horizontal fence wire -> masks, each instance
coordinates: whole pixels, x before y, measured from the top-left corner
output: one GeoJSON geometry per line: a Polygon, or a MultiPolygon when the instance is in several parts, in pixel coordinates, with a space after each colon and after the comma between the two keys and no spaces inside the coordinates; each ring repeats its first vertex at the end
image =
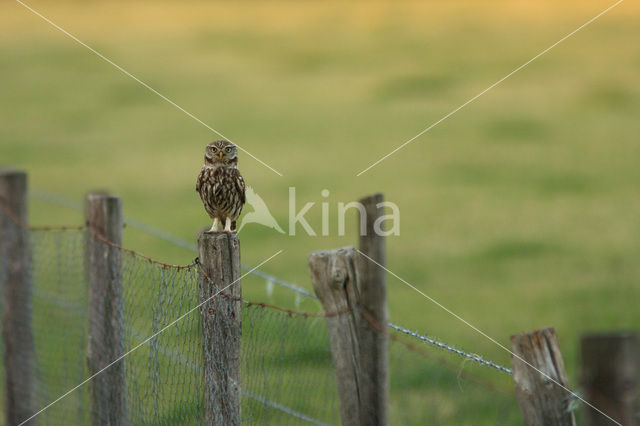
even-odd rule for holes
{"type": "Polygon", "coordinates": [[[478,363],[495,369],[502,372],[512,375],[512,370],[488,360],[486,360],[480,355],[468,353],[442,342],[436,339],[421,335],[415,332],[389,322],[388,326],[394,330],[398,331],[404,334],[443,349],[451,352],[478,363]]]}

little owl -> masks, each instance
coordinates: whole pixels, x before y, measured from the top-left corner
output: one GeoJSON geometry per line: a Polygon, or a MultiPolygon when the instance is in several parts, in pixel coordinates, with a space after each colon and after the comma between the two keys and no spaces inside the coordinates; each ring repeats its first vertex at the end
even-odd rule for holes
{"type": "Polygon", "coordinates": [[[218,232],[218,224],[224,224],[224,232],[230,232],[235,231],[236,223],[245,202],[245,183],[237,167],[238,160],[236,146],[231,142],[220,140],[208,144],[205,149],[204,164],[198,176],[196,184],[196,190],[199,194],[207,213],[213,220],[213,224],[209,232],[218,232]]]}

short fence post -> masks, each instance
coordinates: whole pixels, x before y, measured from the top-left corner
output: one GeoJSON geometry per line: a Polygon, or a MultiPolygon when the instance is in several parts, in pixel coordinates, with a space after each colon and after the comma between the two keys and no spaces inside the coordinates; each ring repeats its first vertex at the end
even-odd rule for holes
{"type": "Polygon", "coordinates": [[[555,426],[575,425],[574,415],[569,409],[571,396],[567,391],[540,373],[542,372],[566,388],[569,388],[563,361],[556,334],[552,327],[527,333],[522,333],[511,337],[511,350],[517,357],[512,355],[513,375],[515,386],[516,394],[525,425],[530,426],[542,425],[555,426]]]}
{"type": "Polygon", "coordinates": [[[357,292],[356,252],[354,248],[349,247],[336,250],[316,252],[309,254],[308,262],[313,287],[327,314],[327,325],[340,402],[342,426],[363,425],[360,401],[359,377],[360,373],[358,334],[360,316],[358,311],[357,292]]]}
{"type": "Polygon", "coordinates": [[[241,293],[240,244],[236,234],[201,232],[198,238],[199,260],[201,268],[200,289],[203,342],[204,419],[206,425],[241,425],[241,293]]]}
{"type": "MultiPolygon", "coordinates": [[[[123,331],[122,285],[121,266],[121,250],[114,245],[121,245],[123,224],[122,203],[119,197],[102,194],[88,194],[85,206],[85,217],[88,228],[86,242],[86,261],[89,290],[89,306],[87,359],[89,375],[95,374],[116,360],[124,352],[123,331]]],[[[91,419],[93,425],[103,424],[118,425],[127,424],[125,368],[124,360],[120,360],[98,375],[90,381],[91,419]]]]}
{"type": "MultiPolygon", "coordinates": [[[[586,400],[621,424],[631,426],[638,424],[637,402],[638,398],[638,375],[640,371],[640,354],[637,335],[633,333],[609,333],[605,334],[591,334],[583,336],[581,340],[581,381],[584,391],[584,396],[586,400]]],[[[586,406],[586,425],[612,425],[613,423],[595,410],[586,406]]]]}
{"type": "MultiPolygon", "coordinates": [[[[0,283],[3,291],[2,321],[4,352],[4,360],[6,399],[6,424],[11,426],[19,424],[35,413],[34,386],[34,368],[35,364],[33,331],[31,321],[32,315],[31,294],[30,259],[28,243],[27,218],[27,175],[24,171],[0,169],[0,207],[4,211],[0,211],[0,269],[4,269],[2,276],[4,282],[0,283]]],[[[35,419],[28,423],[35,424],[35,419]]]]}
{"type": "MultiPolygon", "coordinates": [[[[385,236],[381,235],[375,228],[376,221],[384,214],[384,208],[380,205],[384,200],[383,195],[379,193],[361,199],[360,203],[364,206],[366,215],[359,216],[360,226],[359,250],[366,256],[359,255],[357,259],[359,291],[358,303],[373,319],[376,323],[386,327],[388,320],[386,285],[386,271],[379,265],[386,266],[386,251],[385,236]]],[[[362,388],[361,403],[370,408],[363,413],[363,424],[372,425],[383,425],[388,424],[389,388],[389,374],[388,335],[375,329],[366,321],[361,321],[359,335],[361,371],[360,384],[362,388]]]]}
{"type": "Polygon", "coordinates": [[[315,252],[307,258],[314,289],[327,315],[327,325],[340,401],[342,425],[370,425],[386,424],[387,406],[381,407],[378,403],[386,403],[386,397],[370,395],[378,391],[384,394],[386,390],[375,386],[385,386],[384,382],[372,380],[366,376],[376,373],[367,368],[381,368],[378,363],[382,360],[374,358],[382,352],[377,339],[371,339],[368,333],[363,340],[361,331],[374,326],[368,322],[374,318],[369,314],[360,310],[360,285],[358,281],[357,261],[358,255],[353,246],[336,250],[315,252]],[[364,315],[370,316],[368,321],[364,315]]]}

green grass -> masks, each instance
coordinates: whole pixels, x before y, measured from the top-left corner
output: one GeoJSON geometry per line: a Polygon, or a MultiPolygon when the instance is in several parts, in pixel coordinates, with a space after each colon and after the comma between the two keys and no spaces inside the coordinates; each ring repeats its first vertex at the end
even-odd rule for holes
{"type": "MultiPolygon", "coordinates": [[[[424,4],[262,4],[150,3],[32,3],[33,7],[283,173],[281,178],[244,154],[240,159],[241,172],[286,229],[288,186],[297,187],[298,209],[309,200],[317,203],[307,216],[314,229],[320,230],[320,190],[330,189],[331,237],[285,236],[249,225],[241,234],[243,263],[255,265],[281,248],[286,252],[264,267],[265,271],[310,288],[305,258],[310,251],[355,244],[355,218],[350,217],[351,234],[337,238],[336,205],[380,190],[401,208],[401,236],[388,239],[388,267],[505,345],[512,333],[553,325],[557,330],[572,385],[577,385],[577,339],[586,330],[639,329],[640,231],[639,167],[640,55],[637,5],[626,1],[361,177],[355,174],[609,6],[608,2],[432,2],[424,4]]],[[[123,197],[126,214],[189,241],[208,220],[193,188],[205,144],[216,136],[20,6],[11,2],[0,6],[0,133],[1,161],[27,169],[32,188],[80,200],[89,189],[106,188],[123,197]]],[[[508,365],[510,356],[391,277],[388,281],[391,317],[398,322],[508,365]]],[[[453,392],[452,387],[435,396],[436,390],[415,389],[392,411],[406,420],[453,424],[498,423],[488,412],[497,405],[485,392],[453,392]],[[436,416],[424,403],[430,397],[439,411],[436,416]]],[[[190,263],[194,254],[133,230],[126,230],[125,245],[172,263],[190,263]]],[[[30,215],[32,224],[77,224],[82,215],[32,198],[30,215]]],[[[243,287],[246,296],[259,300],[266,296],[261,282],[243,287]]],[[[413,359],[406,368],[419,374],[420,362],[413,359]]],[[[517,412],[503,422],[519,425],[517,412]]]]}

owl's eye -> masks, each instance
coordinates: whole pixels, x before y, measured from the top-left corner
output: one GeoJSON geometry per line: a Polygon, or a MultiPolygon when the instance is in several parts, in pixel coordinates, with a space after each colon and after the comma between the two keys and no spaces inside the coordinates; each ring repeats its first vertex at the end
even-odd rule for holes
{"type": "Polygon", "coordinates": [[[226,153],[231,153],[232,149],[231,147],[226,147],[225,150],[226,153]]]}
{"type": "Polygon", "coordinates": [[[215,147],[211,147],[211,151],[215,153],[216,151],[217,153],[217,148],[215,147]]]}

